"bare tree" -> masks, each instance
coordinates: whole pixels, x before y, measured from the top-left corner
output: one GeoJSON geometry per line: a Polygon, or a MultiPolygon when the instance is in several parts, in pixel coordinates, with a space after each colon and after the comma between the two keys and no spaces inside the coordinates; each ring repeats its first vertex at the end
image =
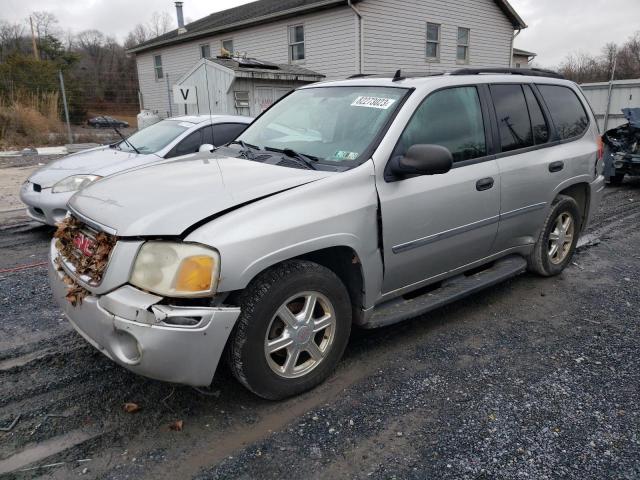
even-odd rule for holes
{"type": "Polygon", "coordinates": [[[151,18],[147,24],[147,32],[149,38],[154,38],[164,34],[173,29],[173,19],[168,13],[164,12],[156,12],[158,11],[152,13],[151,18]]]}
{"type": "Polygon", "coordinates": [[[13,52],[21,51],[25,43],[25,27],[17,23],[10,23],[0,19],[0,62],[4,61],[7,55],[13,52]]]}
{"type": "Polygon", "coordinates": [[[127,49],[132,48],[137,45],[147,40],[149,36],[147,30],[143,24],[137,24],[131,32],[127,36],[124,43],[124,47],[127,49]]]}
{"type": "MultiPolygon", "coordinates": [[[[52,13],[44,11],[35,11],[30,14],[30,17],[33,23],[36,35],[39,40],[49,35],[55,36],[59,33],[58,20],[52,13]]],[[[29,19],[27,19],[27,23],[29,23],[29,19]]]]}

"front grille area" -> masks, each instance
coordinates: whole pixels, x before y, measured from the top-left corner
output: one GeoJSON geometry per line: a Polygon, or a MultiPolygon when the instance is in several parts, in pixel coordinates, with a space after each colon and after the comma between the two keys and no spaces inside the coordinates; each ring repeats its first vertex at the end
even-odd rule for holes
{"type": "Polygon", "coordinates": [[[33,183],[32,185],[35,192],[41,192],[42,188],[40,184],[33,183]]]}
{"type": "Polygon", "coordinates": [[[56,248],[61,256],[60,261],[64,263],[66,269],[86,283],[93,285],[99,285],[106,269],[110,255],[117,241],[117,237],[106,233],[97,231],[89,227],[79,220],[72,216],[68,216],[60,223],[54,236],[56,240],[56,248]]]}

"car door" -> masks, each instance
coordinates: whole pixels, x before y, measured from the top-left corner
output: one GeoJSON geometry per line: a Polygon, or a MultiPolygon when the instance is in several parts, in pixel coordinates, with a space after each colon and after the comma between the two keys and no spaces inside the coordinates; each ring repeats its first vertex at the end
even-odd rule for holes
{"type": "Polygon", "coordinates": [[[550,140],[549,128],[539,103],[529,85],[516,83],[489,85],[495,116],[496,143],[500,150],[497,156],[497,160],[501,175],[501,220],[495,247],[499,251],[531,243],[538,228],[543,224],[547,194],[550,188],[549,151],[539,148],[550,140]]]}
{"type": "Polygon", "coordinates": [[[488,140],[490,130],[484,118],[489,114],[481,103],[478,86],[458,86],[439,90],[429,94],[416,110],[399,139],[392,155],[402,155],[413,144],[437,144],[447,147],[453,155],[454,166],[447,174],[421,176],[377,182],[381,210],[385,269],[382,293],[389,294],[402,288],[425,283],[430,279],[488,256],[497,231],[499,208],[500,177],[496,162],[490,155],[488,140]]]}
{"type": "MultiPolygon", "coordinates": [[[[540,92],[535,86],[526,84],[501,84],[489,86],[494,109],[497,135],[496,142],[500,149],[497,160],[501,176],[501,201],[500,224],[495,246],[496,250],[502,251],[534,243],[544,222],[556,189],[564,181],[574,175],[575,162],[566,155],[572,149],[559,142],[567,138],[567,130],[555,128],[550,111],[565,111],[571,99],[553,97],[554,89],[549,95],[550,101],[545,103],[540,92]]],[[[565,90],[575,98],[575,107],[582,112],[576,116],[575,123],[567,129],[571,135],[580,129],[580,125],[588,123],[586,113],[575,95],[567,87],[551,86],[565,90]]],[[[588,166],[584,166],[583,171],[588,171],[588,166]]]]}

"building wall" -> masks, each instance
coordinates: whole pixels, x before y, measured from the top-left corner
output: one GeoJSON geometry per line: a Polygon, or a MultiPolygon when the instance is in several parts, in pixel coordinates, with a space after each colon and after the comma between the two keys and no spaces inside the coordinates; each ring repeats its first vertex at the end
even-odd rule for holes
{"type": "MultiPolygon", "coordinates": [[[[328,80],[344,78],[358,72],[361,61],[363,73],[392,73],[399,68],[412,72],[436,73],[466,66],[487,67],[510,67],[513,26],[493,0],[367,0],[355,4],[362,14],[363,52],[361,60],[357,17],[348,6],[341,7],[240,30],[233,33],[213,36],[155,50],[137,55],[138,75],[145,108],[158,111],[161,116],[169,115],[167,79],[155,80],[152,56],[162,54],[164,74],[168,74],[169,88],[200,59],[200,44],[209,44],[212,57],[219,54],[223,40],[233,39],[235,51],[246,52],[248,56],[277,63],[288,63],[288,26],[302,23],[305,27],[305,41],[306,59],[302,64],[307,68],[325,75],[328,80]],[[435,61],[426,58],[426,22],[441,23],[440,58],[435,61]],[[470,29],[469,63],[460,65],[456,60],[457,30],[458,26],[470,29]]],[[[177,109],[174,104],[170,110],[176,115],[177,109]]]]}
{"type": "Polygon", "coordinates": [[[515,68],[528,68],[529,66],[529,56],[517,55],[513,54],[513,61],[512,66],[515,68]]]}
{"type": "Polygon", "coordinates": [[[399,68],[412,72],[431,72],[436,73],[466,66],[485,67],[509,67],[511,58],[511,45],[513,34],[513,26],[493,0],[367,0],[357,4],[364,17],[364,73],[393,73],[399,68]],[[441,41],[439,62],[426,58],[426,22],[441,24],[441,41]],[[456,62],[457,27],[470,28],[469,64],[461,64],[456,62]]]}
{"type": "MultiPolygon", "coordinates": [[[[200,58],[200,45],[209,43],[212,56],[219,55],[223,40],[233,39],[234,50],[238,52],[246,52],[249,57],[276,63],[288,63],[288,25],[305,24],[305,61],[298,63],[306,68],[326,75],[328,79],[344,78],[357,72],[356,55],[356,16],[350,8],[344,7],[305,15],[264,25],[243,29],[232,33],[203,38],[142,53],[136,55],[139,82],[145,108],[158,111],[161,116],[168,116],[170,110],[167,89],[167,79],[155,80],[153,57],[158,54],[162,55],[163,71],[168,77],[169,90],[200,58]]],[[[171,110],[175,116],[178,112],[178,107],[174,103],[171,110]]]]}

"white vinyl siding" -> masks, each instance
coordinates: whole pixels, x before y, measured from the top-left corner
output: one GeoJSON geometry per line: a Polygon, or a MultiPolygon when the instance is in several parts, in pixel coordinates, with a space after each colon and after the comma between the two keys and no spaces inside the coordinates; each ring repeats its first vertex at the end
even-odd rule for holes
{"type": "MultiPolygon", "coordinates": [[[[457,44],[457,28],[462,25],[472,31],[469,66],[488,67],[508,67],[511,62],[511,46],[513,26],[493,0],[462,0],[454,2],[442,0],[365,0],[356,4],[363,16],[361,24],[363,35],[362,73],[393,73],[399,68],[407,71],[433,73],[460,68],[456,60],[457,44]],[[427,57],[427,22],[440,25],[437,62],[427,57]]],[[[360,62],[359,55],[358,18],[347,5],[338,7],[208,37],[164,47],[136,55],[139,82],[145,108],[157,111],[162,117],[169,113],[167,83],[171,86],[197,63],[201,53],[198,45],[208,43],[214,56],[218,55],[224,43],[228,48],[231,41],[232,50],[257,59],[283,64],[290,62],[289,44],[289,26],[304,25],[304,67],[325,75],[327,80],[343,79],[358,72],[360,62]],[[166,81],[155,80],[154,57],[162,51],[162,72],[169,77],[166,81]]],[[[172,110],[176,115],[179,109],[175,105],[172,110]]]]}
{"type": "MultiPolygon", "coordinates": [[[[344,7],[303,15],[296,17],[296,24],[304,24],[305,46],[305,68],[324,74],[329,79],[341,79],[357,73],[355,25],[355,14],[351,9],[344,7]]],[[[242,53],[247,52],[247,56],[276,63],[285,64],[289,63],[288,42],[288,27],[293,23],[288,19],[235,31],[232,38],[229,33],[169,46],[162,48],[163,72],[168,75],[168,82],[171,86],[194,66],[200,58],[199,44],[208,42],[215,57],[226,41],[233,39],[233,50],[242,53]]],[[[163,117],[169,114],[167,88],[166,83],[154,80],[153,58],[157,51],[142,52],[136,55],[139,83],[145,108],[156,111],[163,117]]],[[[179,110],[177,105],[172,105],[173,115],[178,115],[179,110]]]]}
{"type": "Polygon", "coordinates": [[[456,60],[457,40],[457,27],[462,26],[471,29],[472,43],[469,60],[469,66],[488,67],[509,67],[511,60],[511,42],[513,34],[513,25],[493,0],[461,0],[454,2],[442,0],[365,0],[357,3],[357,7],[363,16],[364,44],[363,73],[385,73],[394,72],[399,68],[412,72],[436,73],[461,68],[456,60]],[[425,22],[440,24],[440,42],[439,61],[435,62],[425,57],[426,33],[425,22]]]}

